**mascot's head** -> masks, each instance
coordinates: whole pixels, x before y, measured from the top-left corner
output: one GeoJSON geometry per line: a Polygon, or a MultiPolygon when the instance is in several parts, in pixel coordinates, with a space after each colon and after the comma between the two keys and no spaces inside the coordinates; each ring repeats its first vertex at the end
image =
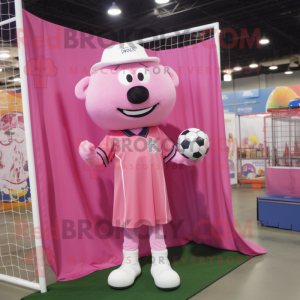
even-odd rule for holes
{"type": "Polygon", "coordinates": [[[137,44],[129,43],[125,43],[112,46],[104,50],[101,62],[94,65],[91,70],[91,76],[85,77],[76,85],[75,92],[76,96],[81,100],[86,100],[86,108],[89,115],[94,122],[101,128],[111,130],[117,130],[132,129],[142,127],[156,126],[162,122],[171,112],[176,102],[176,92],[175,87],[180,83],[177,75],[170,67],[166,67],[159,64],[159,58],[153,57],[148,57],[143,47],[137,44]]]}

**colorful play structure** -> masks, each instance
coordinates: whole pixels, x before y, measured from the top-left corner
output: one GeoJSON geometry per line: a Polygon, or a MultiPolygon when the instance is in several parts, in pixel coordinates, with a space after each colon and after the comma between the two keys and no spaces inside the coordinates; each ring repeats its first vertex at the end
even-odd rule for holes
{"type": "Polygon", "coordinates": [[[291,108],[287,109],[278,109],[268,110],[269,115],[265,119],[265,126],[266,146],[269,150],[268,153],[266,173],[267,182],[266,183],[266,194],[257,198],[257,218],[260,223],[265,226],[275,227],[297,231],[300,231],[300,186],[299,182],[300,174],[300,109],[291,108]]]}

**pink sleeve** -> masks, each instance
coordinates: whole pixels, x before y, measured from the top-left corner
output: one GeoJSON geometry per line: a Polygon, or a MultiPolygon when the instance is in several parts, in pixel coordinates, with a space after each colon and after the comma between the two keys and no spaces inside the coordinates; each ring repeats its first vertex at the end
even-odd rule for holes
{"type": "Polygon", "coordinates": [[[109,163],[113,160],[115,154],[114,149],[114,137],[111,131],[110,131],[101,142],[99,146],[97,147],[96,151],[97,153],[101,158],[105,166],[107,167],[109,163]]]}
{"type": "Polygon", "coordinates": [[[173,159],[175,157],[177,149],[172,140],[166,136],[164,132],[160,129],[158,127],[161,143],[162,155],[165,163],[167,163],[173,159]]]}

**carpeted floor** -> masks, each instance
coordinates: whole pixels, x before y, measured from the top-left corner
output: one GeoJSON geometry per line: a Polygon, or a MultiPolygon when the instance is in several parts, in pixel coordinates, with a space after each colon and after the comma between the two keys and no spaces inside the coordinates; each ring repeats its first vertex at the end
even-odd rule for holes
{"type": "Polygon", "coordinates": [[[250,258],[238,252],[228,251],[222,250],[191,242],[186,245],[178,247],[168,248],[169,256],[173,269],[179,273],[181,280],[181,285],[177,290],[168,292],[157,289],[150,273],[151,261],[151,256],[141,258],[142,274],[137,280],[133,287],[125,290],[114,290],[109,287],[107,283],[107,278],[110,272],[117,267],[107,269],[98,271],[76,280],[64,282],[57,282],[48,286],[48,292],[43,294],[39,293],[34,293],[23,298],[25,300],[46,300],[50,299],[65,300],[97,300],[101,299],[116,300],[148,299],[163,300],[183,300],[191,297],[216,281],[242,264],[247,262],[250,258]]]}

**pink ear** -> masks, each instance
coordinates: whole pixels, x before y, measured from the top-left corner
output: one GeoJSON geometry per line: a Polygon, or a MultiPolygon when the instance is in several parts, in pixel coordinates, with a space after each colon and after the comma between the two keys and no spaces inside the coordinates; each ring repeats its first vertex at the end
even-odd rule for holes
{"type": "Polygon", "coordinates": [[[90,80],[90,76],[87,76],[78,82],[75,88],[75,94],[77,98],[81,100],[85,100],[86,98],[86,92],[89,85],[90,80]]]}
{"type": "Polygon", "coordinates": [[[170,67],[165,67],[173,82],[175,87],[177,87],[179,84],[179,79],[177,73],[170,67]]]}

